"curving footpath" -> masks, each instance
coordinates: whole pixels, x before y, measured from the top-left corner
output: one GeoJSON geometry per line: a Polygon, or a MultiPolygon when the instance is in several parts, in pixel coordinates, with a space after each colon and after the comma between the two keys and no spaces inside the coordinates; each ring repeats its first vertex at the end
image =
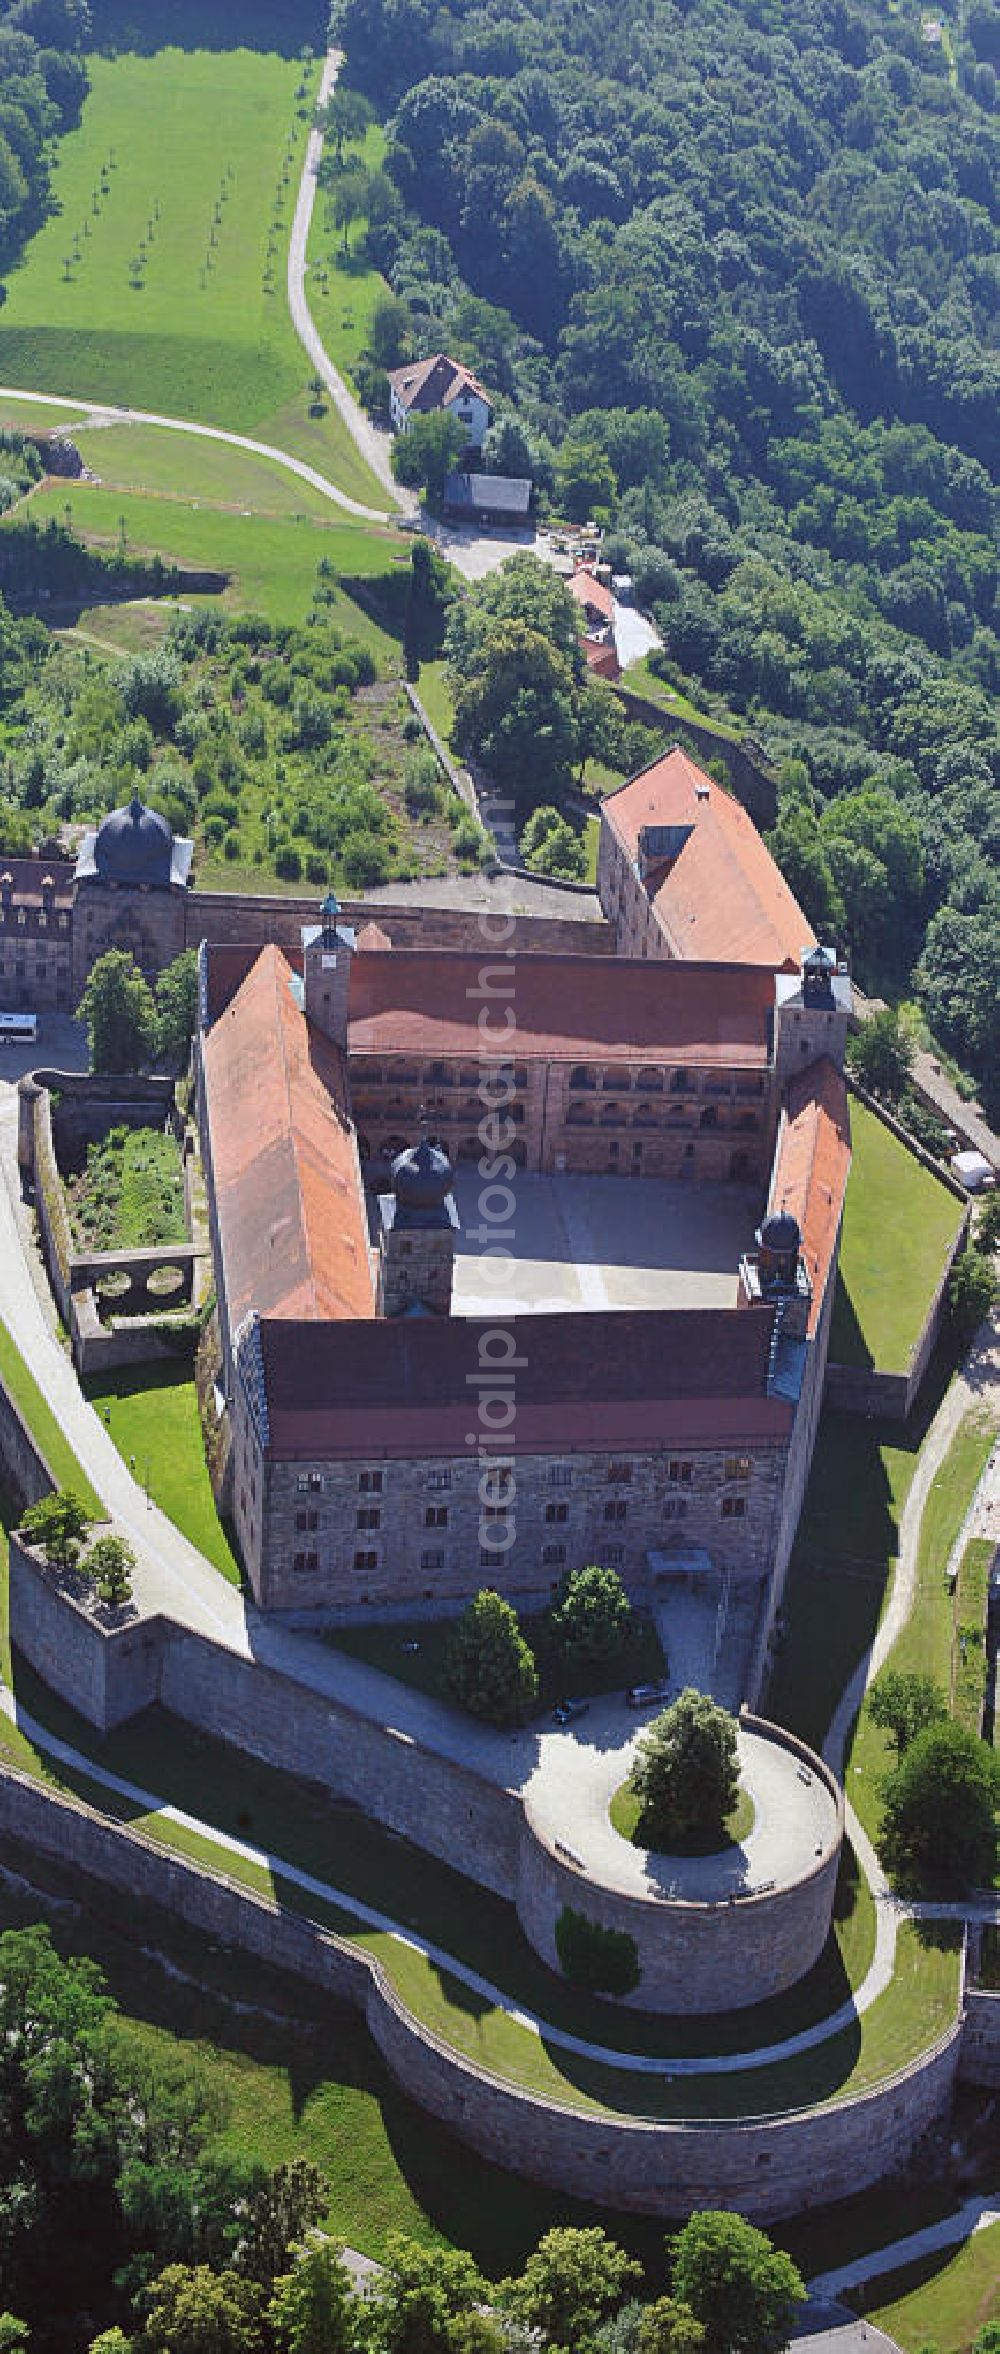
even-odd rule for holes
{"type": "Polygon", "coordinates": [[[93,425],[146,424],[168,431],[224,443],[276,463],[309,484],[333,504],[364,521],[387,528],[395,519],[384,510],[374,509],[350,497],[318,469],[271,444],[226,429],[164,414],[83,399],[76,395],[49,395],[18,387],[0,386],[0,401],[6,398],[59,410],[82,409],[86,416],[74,420],[77,431],[93,425]]]}

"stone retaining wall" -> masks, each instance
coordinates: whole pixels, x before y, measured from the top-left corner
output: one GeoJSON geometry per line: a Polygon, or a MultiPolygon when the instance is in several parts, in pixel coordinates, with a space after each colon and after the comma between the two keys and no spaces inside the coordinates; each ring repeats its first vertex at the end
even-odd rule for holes
{"type": "Polygon", "coordinates": [[[829,1788],[836,1805],[836,1834],[814,1866],[797,1881],[732,1901],[698,1902],[635,1896],[599,1885],[542,1834],[525,1802],[526,1832],[520,1846],[516,1900],[518,1916],[530,1942],[554,1971],[560,1971],[554,1927],[565,1905],[604,1927],[627,1933],[635,1943],[643,1977],[626,2006],[642,2010],[702,2014],[749,2006],[781,1993],[800,1980],[824,1950],[831,1925],[843,1831],[843,1798],[834,1776],[818,1757],[793,1735],[745,1712],[740,1722],[749,1730],[786,1748],[829,1788]]]}
{"type": "Polygon", "coordinates": [[[971,1987],[966,1993],[966,2015],[959,2072],[962,2080],[1000,2091],[1000,1992],[971,1987]]]}
{"type": "Polygon", "coordinates": [[[124,1892],[159,1904],[205,1934],[287,1969],[360,2009],[389,2070],[405,2091],[485,2158],[562,2192],[608,2205],[671,2218],[700,2205],[731,2207],[764,2222],[856,2192],[906,2163],[921,2135],[947,2115],[961,2048],[962,2026],[959,2020],[927,2052],[882,2085],[843,2102],[788,2114],[729,2120],[663,2121],[559,2106],[491,2076],[437,2037],[405,2007],[378,1961],[285,1908],[152,1842],[8,1767],[0,1769],[0,1832],[124,1892]]]}
{"type": "Polygon", "coordinates": [[[21,1512],[53,1492],[57,1483],[4,1383],[0,1379],[0,1483],[21,1512]]]}

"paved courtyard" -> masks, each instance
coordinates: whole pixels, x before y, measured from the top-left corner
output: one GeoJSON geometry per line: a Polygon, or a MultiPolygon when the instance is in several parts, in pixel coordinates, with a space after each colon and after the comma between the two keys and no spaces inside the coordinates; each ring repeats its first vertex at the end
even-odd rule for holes
{"type": "Polygon", "coordinates": [[[454,1191],[462,1227],[455,1272],[454,1311],[466,1315],[736,1306],[739,1256],[751,1245],[762,1202],[757,1188],[603,1176],[516,1174],[509,1188],[485,1187],[474,1164],[457,1168],[454,1191]],[[509,1190],[515,1203],[505,1222],[503,1193],[509,1190]]]}

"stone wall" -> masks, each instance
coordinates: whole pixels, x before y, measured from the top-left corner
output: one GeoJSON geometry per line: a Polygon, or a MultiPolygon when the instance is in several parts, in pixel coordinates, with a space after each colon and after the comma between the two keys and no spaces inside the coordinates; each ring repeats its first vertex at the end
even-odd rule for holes
{"type": "Polygon", "coordinates": [[[104,1733],[146,1708],[157,1698],[163,1654],[172,1630],[161,1617],[143,1617],[136,1611],[98,1617],[23,1546],[16,1533],[10,1534],[10,1615],[14,1643],[50,1688],[60,1693],[88,1723],[104,1733]]]}
{"type": "Polygon", "coordinates": [[[0,1485],[22,1512],[55,1490],[57,1483],[6,1386],[0,1377],[0,1485]]]}
{"type": "Polygon", "coordinates": [[[851,2100],[784,2115],[740,2119],[668,2122],[562,2107],[490,2076],[430,2032],[401,2002],[380,1964],[335,1936],[221,1875],[216,1875],[7,1767],[0,1771],[0,1833],[83,1871],[126,1894],[159,1904],[204,1933],[297,1974],[361,2010],[391,2073],[408,2094],[487,2159],[560,2191],[609,2206],[672,2217],[704,2205],[730,2207],[763,2222],[855,2193],[905,2164],[922,2135],[948,2113],[963,2038],[959,2020],[925,2054],[891,2079],[851,2100]]]}
{"type": "Polygon", "coordinates": [[[530,1834],[521,1841],[516,1900],[518,1915],[529,1940],[552,1970],[560,1970],[554,1928],[564,1907],[572,1907],[603,1927],[627,1933],[634,1940],[642,1973],[641,1984],[627,2005],[642,2010],[700,2014],[752,2005],[785,1991],[802,1977],[824,1950],[831,1924],[843,1830],[843,1799],[834,1776],[805,1745],[782,1729],[745,1714],[745,1727],[787,1749],[830,1789],[836,1803],[836,1831],[825,1852],[799,1881],[740,1899],[710,1903],[636,1897],[595,1884],[548,1841],[533,1819],[529,1796],[524,1805],[530,1834]]]}
{"type": "Polygon", "coordinates": [[[966,2014],[959,2072],[962,2080],[1000,2091],[1000,1993],[971,1987],[966,1993],[966,2014]]]}
{"type": "Polygon", "coordinates": [[[178,1718],[279,1770],[294,1771],[367,1812],[483,1885],[509,1896],[515,1879],[523,1815],[518,1797],[467,1767],[415,1745],[410,1739],[253,1658],[244,1657],[159,1615],[143,1617],[138,1612],[117,1626],[85,1610],[12,1536],[11,1543],[11,1637],[18,1650],[51,1687],[102,1734],[157,1701],[178,1718]]]}

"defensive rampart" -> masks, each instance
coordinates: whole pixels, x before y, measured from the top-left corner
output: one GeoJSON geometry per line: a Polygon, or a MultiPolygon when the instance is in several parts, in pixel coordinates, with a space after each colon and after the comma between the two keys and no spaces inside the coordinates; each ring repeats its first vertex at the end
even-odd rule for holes
{"type": "Polygon", "coordinates": [[[10,1768],[0,1769],[0,1833],[137,1898],[155,1902],[204,1933],[292,1971],[360,2010],[392,2074],[409,2095],[485,2157],[569,2195],[669,2218],[699,2205],[734,2207],[761,2222],[854,2193],[906,2163],[921,2136],[947,2113],[961,2048],[962,2025],[958,2019],[927,2052],[887,2081],[855,2098],[789,2114],[722,2120],[657,2120],[556,2104],[492,2076],[437,2037],[402,2003],[381,1964],[300,1915],[153,1843],[10,1768]]]}
{"type": "Polygon", "coordinates": [[[812,1751],[784,1730],[744,1711],[741,1726],[791,1753],[804,1773],[826,1783],[834,1803],[834,1831],[809,1871],[751,1894],[708,1902],[661,1896],[652,1885],[648,1895],[638,1896],[599,1885],[542,1831],[525,1802],[527,1835],[520,1842],[516,1905],[526,1935],[552,1969],[560,1969],[554,1928],[564,1907],[571,1907],[605,1928],[627,1933],[635,1944],[642,1976],[629,2007],[672,2013],[712,2013],[763,2001],[792,1987],[820,1957],[830,1932],[844,1824],[843,1797],[835,1777],[812,1751]]]}

